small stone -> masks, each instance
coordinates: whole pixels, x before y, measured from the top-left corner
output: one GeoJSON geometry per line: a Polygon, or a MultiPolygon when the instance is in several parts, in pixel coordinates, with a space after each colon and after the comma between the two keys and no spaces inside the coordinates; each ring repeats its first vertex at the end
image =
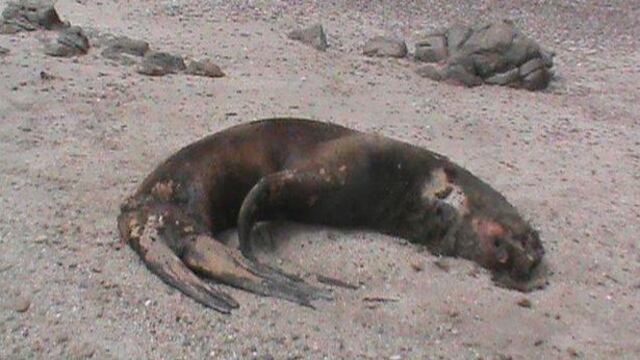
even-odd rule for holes
{"type": "Polygon", "coordinates": [[[202,76],[214,78],[220,77],[224,77],[225,75],[222,71],[219,66],[215,64],[212,60],[207,59],[200,61],[191,61],[188,65],[186,71],[187,74],[198,76],[202,76]]]}
{"type": "Polygon", "coordinates": [[[70,57],[87,53],[90,46],[88,39],[80,27],[72,26],[60,32],[57,40],[55,43],[47,44],[45,47],[45,52],[47,55],[59,57],[70,57]]]}
{"type": "Polygon", "coordinates": [[[71,359],[75,359],[79,360],[92,358],[96,351],[94,346],[86,342],[73,342],[69,347],[69,355],[71,359]]]}
{"type": "Polygon", "coordinates": [[[448,57],[448,53],[446,41],[445,37],[441,35],[432,35],[416,43],[415,48],[414,59],[417,61],[428,62],[432,63],[435,62],[439,62],[444,60],[448,57]]]}
{"type": "Polygon", "coordinates": [[[293,30],[287,35],[290,39],[302,42],[315,48],[321,51],[325,51],[328,47],[327,39],[321,24],[316,24],[304,29],[293,30]]]}
{"type": "Polygon", "coordinates": [[[518,306],[525,308],[531,308],[532,306],[532,304],[530,300],[526,298],[521,298],[517,303],[518,306]]]}
{"type": "Polygon", "coordinates": [[[426,65],[416,69],[416,72],[419,76],[431,79],[437,81],[443,80],[444,74],[443,70],[433,65],[426,65]]]}
{"type": "Polygon", "coordinates": [[[186,66],[181,56],[163,52],[148,52],[145,56],[142,62],[138,68],[137,72],[144,75],[155,76],[161,76],[185,70],[186,66]]]}
{"type": "Polygon", "coordinates": [[[412,260],[410,264],[411,267],[414,271],[419,272],[423,270],[423,265],[421,261],[417,260],[412,260]]]}
{"type": "Polygon", "coordinates": [[[0,47],[0,56],[3,56],[9,54],[10,50],[6,48],[2,47],[0,47]]]}
{"type": "Polygon", "coordinates": [[[369,39],[365,44],[363,50],[363,55],[374,57],[387,57],[402,58],[407,55],[407,47],[405,41],[401,39],[389,37],[379,36],[369,39]]]}
{"type": "Polygon", "coordinates": [[[567,349],[567,353],[572,357],[576,358],[580,357],[580,354],[578,350],[572,347],[568,347],[567,349]]]}
{"type": "Polygon", "coordinates": [[[15,298],[13,302],[13,308],[16,312],[23,313],[27,311],[30,308],[31,302],[30,298],[26,296],[22,295],[20,295],[15,298]]]}
{"type": "Polygon", "coordinates": [[[149,43],[145,41],[131,38],[124,36],[120,36],[109,40],[106,43],[106,48],[104,52],[108,54],[115,53],[124,53],[140,57],[144,56],[150,49],[149,43]]]}
{"type": "Polygon", "coordinates": [[[450,263],[448,259],[443,257],[439,257],[438,259],[434,261],[434,265],[440,269],[448,273],[451,267],[450,263]]]}

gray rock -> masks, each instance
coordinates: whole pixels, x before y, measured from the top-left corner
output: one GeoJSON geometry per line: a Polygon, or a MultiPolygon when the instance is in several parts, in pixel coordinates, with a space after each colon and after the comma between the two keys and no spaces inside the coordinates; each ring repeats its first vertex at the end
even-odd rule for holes
{"type": "Polygon", "coordinates": [[[321,24],[316,24],[306,28],[292,31],[287,35],[290,39],[302,42],[315,48],[321,51],[325,51],[328,47],[327,39],[321,24]]]}
{"type": "Polygon", "coordinates": [[[448,82],[455,84],[463,85],[469,87],[473,87],[481,85],[483,82],[482,78],[478,77],[473,73],[469,71],[462,65],[457,64],[455,65],[449,66],[446,68],[445,75],[444,79],[448,82]]]}
{"type": "Polygon", "coordinates": [[[415,60],[425,62],[439,62],[446,59],[448,57],[448,53],[446,39],[443,35],[431,35],[420,41],[416,43],[416,47],[414,56],[415,60]]]}
{"type": "Polygon", "coordinates": [[[522,87],[528,90],[534,91],[541,90],[547,87],[551,79],[551,74],[546,67],[542,67],[523,78],[522,83],[522,87]]]}
{"type": "Polygon", "coordinates": [[[422,66],[416,70],[416,72],[419,76],[431,79],[437,81],[441,81],[444,77],[444,70],[433,65],[429,64],[430,65],[426,65],[422,66]]]}
{"type": "Polygon", "coordinates": [[[524,77],[533,72],[539,69],[544,67],[544,63],[542,59],[538,57],[530,60],[520,66],[520,74],[523,78],[524,77]]]}
{"type": "Polygon", "coordinates": [[[45,52],[47,55],[59,57],[70,57],[87,53],[90,46],[88,39],[79,26],[72,26],[61,31],[55,43],[47,44],[45,47],[45,52]]]}
{"type": "Polygon", "coordinates": [[[480,53],[476,53],[469,55],[473,65],[474,72],[482,78],[486,78],[491,76],[496,73],[505,71],[509,68],[509,64],[505,58],[501,53],[495,52],[482,52],[480,53]]]}
{"type": "Polygon", "coordinates": [[[553,67],[553,58],[555,57],[555,53],[551,51],[543,50],[545,49],[540,49],[540,54],[541,58],[545,65],[545,67],[549,68],[553,67]]]}
{"type": "Polygon", "coordinates": [[[500,73],[494,75],[483,80],[485,83],[493,85],[504,85],[502,86],[519,83],[520,77],[519,68],[513,68],[513,69],[500,73]]]}
{"type": "Polygon", "coordinates": [[[372,38],[365,43],[363,50],[363,54],[367,56],[403,58],[407,55],[407,47],[405,41],[401,39],[380,36],[372,38]]]}
{"type": "Polygon", "coordinates": [[[446,31],[445,35],[448,49],[449,53],[453,54],[459,51],[463,44],[467,41],[470,36],[472,32],[470,27],[465,26],[461,25],[454,25],[446,31]]]}
{"type": "Polygon", "coordinates": [[[38,29],[49,29],[47,30],[59,29],[70,26],[68,23],[62,22],[55,9],[52,1],[44,0],[20,0],[16,2],[8,2],[6,7],[2,13],[2,18],[0,21],[0,33],[9,34],[25,31],[32,31],[38,29]]]}
{"type": "Polygon", "coordinates": [[[518,66],[531,59],[540,56],[540,49],[539,45],[532,40],[516,31],[513,41],[510,47],[506,49],[503,53],[503,55],[508,62],[514,66],[518,66]]]}
{"type": "Polygon", "coordinates": [[[484,26],[478,27],[476,31],[475,30],[464,44],[462,50],[467,53],[473,53],[495,51],[503,52],[510,47],[515,36],[515,30],[513,24],[508,21],[502,21],[484,26]]]}
{"type": "Polygon", "coordinates": [[[103,53],[113,54],[114,53],[120,54],[123,53],[141,57],[145,55],[149,51],[150,47],[148,42],[141,40],[133,39],[124,36],[120,36],[110,40],[105,43],[106,47],[103,53]]]}
{"type": "Polygon", "coordinates": [[[213,78],[224,77],[225,75],[222,71],[219,66],[215,64],[212,60],[206,59],[201,61],[191,61],[188,65],[185,72],[190,75],[210,77],[213,78]]]}
{"type": "Polygon", "coordinates": [[[138,68],[137,72],[144,75],[155,76],[161,76],[185,70],[186,66],[181,56],[163,52],[148,52],[145,56],[142,62],[138,68]]]}
{"type": "Polygon", "coordinates": [[[0,56],[3,56],[9,54],[10,50],[6,48],[2,47],[0,47],[0,56]]]}

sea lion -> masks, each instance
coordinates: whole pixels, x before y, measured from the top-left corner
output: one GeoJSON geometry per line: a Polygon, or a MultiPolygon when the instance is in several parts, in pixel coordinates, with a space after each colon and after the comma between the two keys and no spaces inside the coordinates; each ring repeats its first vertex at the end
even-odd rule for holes
{"type": "Polygon", "coordinates": [[[257,262],[252,254],[250,236],[255,222],[282,219],[333,226],[368,228],[425,245],[434,254],[463,257],[493,271],[495,279],[506,286],[525,291],[532,273],[543,258],[544,250],[538,234],[503,196],[484,182],[443,156],[410,144],[373,134],[367,134],[338,125],[302,119],[278,118],[257,121],[229,128],[184,147],[161,164],[143,181],[136,193],[123,203],[118,221],[121,238],[135,249],[152,272],[197,301],[218,311],[228,312],[239,304],[216,287],[215,282],[229,285],[262,295],[280,297],[311,307],[311,300],[330,297],[326,291],[312,286],[297,278],[257,262]],[[229,247],[215,240],[216,233],[236,226],[239,232],[240,250],[229,247]]]}

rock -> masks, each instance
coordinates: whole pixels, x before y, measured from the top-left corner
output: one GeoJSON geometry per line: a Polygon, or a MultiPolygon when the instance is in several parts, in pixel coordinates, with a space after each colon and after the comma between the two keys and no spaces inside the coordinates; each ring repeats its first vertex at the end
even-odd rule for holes
{"type": "Polygon", "coordinates": [[[484,79],[485,83],[493,85],[506,85],[513,84],[517,83],[520,79],[520,72],[518,68],[514,68],[505,72],[499,73],[484,79]]]}
{"type": "Polygon", "coordinates": [[[137,72],[144,75],[155,76],[162,76],[167,74],[176,73],[185,70],[186,66],[181,56],[163,52],[148,52],[145,56],[142,62],[138,68],[137,72]]]}
{"type": "Polygon", "coordinates": [[[503,72],[509,68],[509,64],[505,58],[502,54],[495,52],[484,52],[477,54],[473,54],[469,56],[473,65],[472,67],[477,75],[483,78],[489,77],[496,73],[503,72]]]}
{"type": "Polygon", "coordinates": [[[31,302],[30,298],[26,296],[22,295],[16,297],[13,301],[12,307],[14,311],[21,313],[25,312],[30,308],[31,302]]]}
{"type": "Polygon", "coordinates": [[[487,25],[477,27],[464,44],[462,50],[467,53],[489,52],[493,51],[497,52],[504,51],[510,47],[515,36],[514,27],[512,22],[504,20],[502,21],[487,25]]]}
{"type": "Polygon", "coordinates": [[[444,35],[432,34],[426,41],[417,43],[415,58],[420,61],[437,62],[444,62],[444,67],[440,69],[436,67],[424,67],[416,70],[421,76],[467,86],[477,86],[484,82],[495,85],[503,85],[534,90],[540,90],[547,86],[552,76],[551,68],[553,64],[553,53],[544,50],[536,43],[518,31],[511,21],[504,20],[498,22],[467,27],[460,25],[453,26],[445,31],[441,31],[444,35]]]}
{"type": "Polygon", "coordinates": [[[544,67],[544,63],[542,59],[538,57],[530,60],[520,66],[520,71],[519,71],[521,76],[524,77],[537,70],[544,67]]]}
{"type": "Polygon", "coordinates": [[[45,52],[47,55],[59,57],[70,57],[87,53],[90,46],[88,39],[80,27],[73,26],[61,31],[56,42],[45,45],[45,52]]]}
{"type": "Polygon", "coordinates": [[[321,51],[325,51],[328,47],[327,39],[321,24],[316,24],[306,28],[292,31],[287,35],[290,39],[302,42],[315,48],[321,51]]]}
{"type": "Polygon", "coordinates": [[[470,36],[472,32],[471,28],[466,26],[458,25],[454,25],[445,32],[446,40],[449,53],[453,54],[458,52],[462,46],[467,40],[470,36]]]}
{"type": "Polygon", "coordinates": [[[93,357],[96,351],[94,346],[88,343],[84,342],[80,342],[74,341],[69,346],[68,352],[70,358],[75,360],[88,359],[93,357]]]}
{"type": "Polygon", "coordinates": [[[416,72],[419,76],[431,79],[436,81],[440,81],[444,78],[444,74],[443,70],[433,65],[426,65],[417,69],[416,72]]]}
{"type": "Polygon", "coordinates": [[[51,30],[64,28],[69,26],[69,23],[62,22],[55,9],[52,1],[44,0],[20,0],[16,2],[8,2],[6,7],[2,13],[2,18],[0,21],[0,34],[10,34],[25,31],[33,31],[39,29],[44,29],[51,30]]]}
{"type": "Polygon", "coordinates": [[[511,44],[507,49],[503,51],[503,55],[508,62],[514,66],[518,66],[531,59],[540,56],[540,49],[539,45],[519,32],[514,28],[515,35],[511,44]]]}
{"type": "Polygon", "coordinates": [[[518,306],[526,308],[531,308],[532,306],[532,304],[530,300],[526,298],[522,298],[517,302],[518,306]]]}
{"type": "Polygon", "coordinates": [[[150,47],[148,42],[141,40],[133,39],[123,36],[121,36],[107,41],[105,50],[102,52],[102,56],[108,57],[117,54],[129,54],[135,56],[142,57],[149,51],[150,47]]]}
{"type": "Polygon", "coordinates": [[[439,62],[446,59],[448,57],[448,53],[446,39],[443,35],[431,35],[415,44],[416,47],[414,57],[415,60],[425,62],[439,62]]]}
{"type": "Polygon", "coordinates": [[[444,79],[451,83],[459,85],[463,85],[469,87],[473,87],[481,85],[484,81],[482,79],[466,69],[463,65],[458,64],[447,67],[444,79]]]}
{"type": "Polygon", "coordinates": [[[528,90],[533,91],[541,90],[547,87],[551,79],[551,74],[547,68],[543,67],[529,74],[522,79],[522,87],[528,90]]]}
{"type": "Polygon", "coordinates": [[[0,56],[3,56],[9,54],[10,50],[6,48],[2,47],[0,47],[0,56]]]}
{"type": "Polygon", "coordinates": [[[222,71],[219,66],[215,64],[212,60],[207,59],[200,61],[191,61],[188,65],[186,69],[186,73],[190,75],[210,77],[212,78],[223,77],[226,75],[222,71]]]}
{"type": "Polygon", "coordinates": [[[363,54],[367,56],[378,57],[387,57],[402,58],[407,55],[407,47],[405,41],[401,39],[379,36],[369,39],[365,44],[363,50],[363,54]]]}

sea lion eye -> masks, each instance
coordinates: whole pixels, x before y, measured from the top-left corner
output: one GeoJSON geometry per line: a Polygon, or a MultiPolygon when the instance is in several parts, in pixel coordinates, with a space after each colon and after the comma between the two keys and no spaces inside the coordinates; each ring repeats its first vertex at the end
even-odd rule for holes
{"type": "Polygon", "coordinates": [[[501,246],[503,242],[501,238],[496,237],[495,239],[494,237],[494,245],[497,249],[498,248],[501,246]]]}

